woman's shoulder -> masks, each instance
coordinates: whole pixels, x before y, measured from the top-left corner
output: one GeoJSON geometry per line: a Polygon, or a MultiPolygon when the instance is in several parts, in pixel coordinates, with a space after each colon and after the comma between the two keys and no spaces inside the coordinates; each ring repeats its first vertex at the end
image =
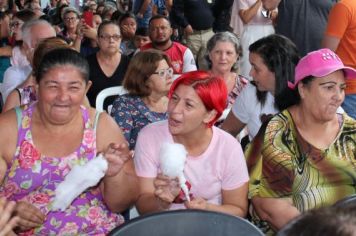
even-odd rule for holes
{"type": "Polygon", "coordinates": [[[346,130],[348,132],[352,131],[356,137],[356,120],[351,117],[350,117],[345,111],[342,115],[344,122],[344,130],[346,130]]]}
{"type": "Polygon", "coordinates": [[[122,94],[124,95],[119,95],[115,98],[114,102],[114,106],[121,106],[128,107],[137,106],[137,104],[141,104],[140,105],[143,103],[141,98],[137,96],[128,94],[122,94]]]}
{"type": "Polygon", "coordinates": [[[151,123],[142,128],[140,132],[139,131],[139,136],[142,136],[147,137],[153,140],[158,140],[151,138],[154,137],[165,136],[169,135],[168,125],[168,121],[166,120],[161,120],[163,121],[159,121],[152,123],[151,123]]]}
{"type": "Polygon", "coordinates": [[[218,127],[213,126],[213,140],[211,141],[212,149],[213,150],[219,152],[226,153],[226,155],[230,155],[227,153],[235,153],[237,152],[241,154],[243,153],[241,145],[235,137],[223,130],[218,127]]]}

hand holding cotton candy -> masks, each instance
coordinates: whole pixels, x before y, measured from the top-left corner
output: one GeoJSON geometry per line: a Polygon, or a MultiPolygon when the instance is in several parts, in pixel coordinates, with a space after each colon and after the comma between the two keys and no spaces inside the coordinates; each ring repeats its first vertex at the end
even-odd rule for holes
{"type": "Polygon", "coordinates": [[[74,166],[70,172],[66,175],[64,181],[59,184],[56,189],[55,192],[56,195],[53,203],[52,210],[59,210],[63,211],[71,204],[73,200],[88,188],[96,185],[101,179],[105,174],[108,168],[108,163],[101,153],[95,158],[91,160],[83,166],[74,166]]]}
{"type": "Polygon", "coordinates": [[[187,186],[186,185],[186,180],[184,174],[184,169],[187,153],[187,152],[184,146],[180,144],[174,143],[164,143],[161,148],[160,151],[160,166],[163,174],[173,178],[178,177],[179,182],[181,189],[182,189],[187,200],[190,201],[189,191],[187,186]]]}

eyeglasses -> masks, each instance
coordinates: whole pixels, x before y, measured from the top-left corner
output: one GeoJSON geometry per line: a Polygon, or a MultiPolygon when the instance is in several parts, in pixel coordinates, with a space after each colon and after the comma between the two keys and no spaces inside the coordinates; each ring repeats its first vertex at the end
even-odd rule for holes
{"type": "Polygon", "coordinates": [[[157,75],[161,78],[166,78],[167,76],[171,77],[173,76],[173,72],[174,72],[172,68],[168,68],[166,69],[162,69],[155,72],[152,74],[159,74],[157,75]]]}
{"type": "Polygon", "coordinates": [[[111,38],[112,39],[115,41],[119,41],[121,39],[121,35],[100,35],[99,37],[105,41],[109,42],[111,38]]]}
{"type": "Polygon", "coordinates": [[[68,17],[63,19],[66,21],[73,21],[79,19],[76,17],[68,17]]]}
{"type": "Polygon", "coordinates": [[[11,22],[9,26],[11,27],[9,28],[16,28],[20,26],[22,24],[18,21],[13,21],[15,22],[11,22]]]}

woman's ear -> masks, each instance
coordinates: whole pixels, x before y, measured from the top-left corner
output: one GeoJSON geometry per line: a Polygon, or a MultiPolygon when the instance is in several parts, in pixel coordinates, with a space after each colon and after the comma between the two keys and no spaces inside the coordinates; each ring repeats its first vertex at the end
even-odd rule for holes
{"type": "Polygon", "coordinates": [[[86,85],[85,92],[86,95],[92,85],[92,81],[89,80],[86,85]]]}
{"type": "Polygon", "coordinates": [[[305,85],[301,82],[299,82],[297,86],[298,91],[301,99],[303,99],[305,96],[305,89],[306,89],[305,85]]]}
{"type": "Polygon", "coordinates": [[[213,110],[207,112],[206,116],[203,120],[204,123],[207,124],[211,122],[213,120],[214,120],[217,114],[217,112],[214,108],[213,110]]]}

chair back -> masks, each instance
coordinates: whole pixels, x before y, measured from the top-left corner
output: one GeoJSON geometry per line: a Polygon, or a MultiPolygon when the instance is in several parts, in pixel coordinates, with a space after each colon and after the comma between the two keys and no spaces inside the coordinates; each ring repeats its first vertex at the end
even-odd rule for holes
{"type": "MultiPolygon", "coordinates": [[[[101,90],[103,91],[100,91],[96,98],[96,110],[100,112],[104,111],[104,102],[106,98],[110,96],[121,95],[122,95],[128,92],[122,87],[124,86],[113,86],[115,87],[111,87],[101,90]]],[[[110,105],[107,112],[110,114],[110,112],[112,105],[110,105]]]]}
{"type": "Polygon", "coordinates": [[[354,206],[356,206],[356,194],[352,194],[354,195],[347,196],[347,197],[340,200],[336,202],[333,206],[338,207],[344,208],[354,206]]]}
{"type": "Polygon", "coordinates": [[[173,211],[168,211],[140,216],[118,227],[111,232],[108,236],[144,236],[148,235],[157,236],[198,236],[202,235],[207,236],[239,236],[237,235],[246,236],[260,236],[264,235],[260,230],[251,223],[242,218],[216,212],[196,210],[177,210],[173,211]]]}

